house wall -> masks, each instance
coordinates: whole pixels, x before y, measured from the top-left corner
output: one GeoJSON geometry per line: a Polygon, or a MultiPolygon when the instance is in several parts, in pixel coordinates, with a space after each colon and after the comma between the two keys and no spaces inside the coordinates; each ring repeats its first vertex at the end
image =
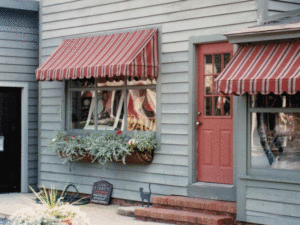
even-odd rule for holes
{"type": "Polygon", "coordinates": [[[278,14],[284,12],[295,10],[300,8],[300,1],[298,0],[269,0],[268,3],[268,16],[273,16],[278,14]]]}
{"type": "MultiPolygon", "coordinates": [[[[38,152],[37,148],[38,144],[37,138],[38,136],[38,96],[37,89],[38,91],[37,83],[35,79],[35,70],[38,65],[38,44],[39,40],[38,25],[38,13],[34,11],[31,11],[0,7],[0,69],[0,87],[3,86],[1,82],[9,83],[13,85],[16,81],[19,84],[25,83],[28,88],[28,130],[26,131],[28,134],[28,141],[25,143],[28,147],[28,159],[28,172],[26,172],[28,176],[28,185],[35,187],[37,186],[38,152]]],[[[28,188],[26,186],[23,191],[28,188]]]]}
{"type": "Polygon", "coordinates": [[[65,0],[42,0],[40,6],[41,19],[40,60],[40,65],[52,54],[63,39],[69,36],[86,35],[113,32],[120,32],[135,29],[144,29],[155,27],[159,28],[159,45],[161,53],[160,57],[161,67],[157,86],[158,98],[158,125],[157,136],[160,141],[160,148],[155,152],[154,161],[150,166],[126,165],[110,163],[105,167],[95,164],[76,163],[71,171],[68,166],[61,165],[61,159],[47,150],[47,146],[53,135],[53,130],[64,129],[64,93],[64,82],[39,82],[39,138],[40,161],[39,166],[39,185],[50,188],[52,183],[58,189],[62,189],[71,182],[77,185],[81,193],[90,193],[92,184],[99,179],[104,179],[113,184],[114,187],[112,197],[134,200],[139,200],[138,187],[144,187],[147,191],[149,182],[152,183],[151,190],[156,195],[168,195],[173,194],[186,196],[189,179],[188,150],[191,145],[195,146],[195,143],[188,143],[192,132],[188,128],[192,116],[189,107],[194,103],[189,102],[189,95],[196,94],[189,91],[189,58],[189,38],[193,36],[197,37],[220,34],[242,28],[248,27],[256,24],[257,10],[256,0],[224,0],[202,1],[191,0],[187,1],[175,0],[130,1],[120,0],[87,0],[83,1],[65,0]]]}

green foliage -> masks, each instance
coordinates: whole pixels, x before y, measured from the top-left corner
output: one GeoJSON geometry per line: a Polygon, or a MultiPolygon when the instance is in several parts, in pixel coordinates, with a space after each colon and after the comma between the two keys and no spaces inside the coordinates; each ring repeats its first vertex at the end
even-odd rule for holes
{"type": "Polygon", "coordinates": [[[155,149],[156,149],[157,145],[157,143],[153,132],[139,132],[134,135],[134,139],[129,140],[128,146],[130,150],[130,152],[135,151],[133,150],[137,149],[141,152],[145,152],[146,151],[150,152],[155,149]]]}
{"type": "Polygon", "coordinates": [[[145,133],[139,132],[135,135],[134,139],[129,140],[129,138],[122,135],[116,135],[113,133],[100,132],[95,134],[88,134],[84,136],[67,135],[67,131],[56,131],[55,137],[52,141],[48,146],[48,150],[57,154],[64,158],[63,164],[70,163],[81,160],[85,155],[90,155],[93,161],[96,161],[103,165],[110,161],[121,161],[125,164],[126,156],[135,150],[141,151],[142,152],[154,150],[156,147],[156,141],[153,132],[149,132],[145,133]]]}

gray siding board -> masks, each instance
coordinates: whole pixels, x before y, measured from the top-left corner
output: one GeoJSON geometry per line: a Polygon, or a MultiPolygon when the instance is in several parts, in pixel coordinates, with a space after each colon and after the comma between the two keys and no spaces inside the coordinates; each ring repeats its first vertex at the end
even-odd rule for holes
{"type": "Polygon", "coordinates": [[[31,89],[32,89],[31,87],[31,83],[34,82],[34,84],[32,84],[36,86],[36,79],[34,75],[32,74],[22,74],[16,73],[18,74],[10,73],[1,72],[0,76],[0,80],[14,81],[17,80],[23,82],[28,82],[31,89]]]}
{"type": "Polygon", "coordinates": [[[38,52],[37,50],[33,50],[27,49],[28,50],[22,49],[18,49],[2,48],[0,46],[0,52],[1,56],[19,57],[32,58],[37,58],[38,60],[38,52]]]}
{"type": "Polygon", "coordinates": [[[188,115],[182,114],[171,114],[163,113],[162,116],[161,123],[164,124],[188,124],[188,115]]]}
{"type": "Polygon", "coordinates": [[[170,114],[172,113],[181,114],[183,113],[188,114],[188,104],[162,104],[162,113],[170,113],[170,114]]]}
{"type": "Polygon", "coordinates": [[[0,61],[1,64],[11,65],[15,66],[16,65],[20,66],[19,65],[23,66],[26,65],[35,66],[36,69],[38,65],[38,60],[37,58],[33,58],[17,57],[13,57],[1,56],[0,61]]]}
{"type": "Polygon", "coordinates": [[[280,202],[275,202],[263,201],[259,200],[247,199],[246,204],[246,210],[251,211],[256,211],[261,212],[278,215],[290,216],[295,217],[299,217],[299,215],[300,205],[288,204],[287,204],[280,202]]]}
{"type": "Polygon", "coordinates": [[[300,224],[300,219],[298,218],[279,215],[269,214],[257,212],[248,212],[246,218],[247,216],[247,221],[249,221],[253,223],[266,224],[274,225],[283,224],[300,224]]]}
{"type": "Polygon", "coordinates": [[[165,93],[188,93],[188,83],[173,83],[171,84],[162,84],[162,91],[163,95],[165,93]]]}
{"type": "Polygon", "coordinates": [[[161,144],[161,148],[157,151],[163,153],[163,154],[178,155],[183,155],[187,156],[188,154],[188,147],[186,146],[177,145],[169,144],[161,144]]]}
{"type": "Polygon", "coordinates": [[[296,204],[300,205],[300,192],[281,190],[276,189],[260,188],[252,187],[248,187],[247,189],[246,198],[249,199],[253,199],[266,201],[277,202],[296,204]]]}
{"type": "Polygon", "coordinates": [[[161,101],[163,104],[166,103],[188,103],[188,94],[186,93],[179,93],[175,91],[174,93],[168,94],[164,94],[162,97],[161,101]]]}

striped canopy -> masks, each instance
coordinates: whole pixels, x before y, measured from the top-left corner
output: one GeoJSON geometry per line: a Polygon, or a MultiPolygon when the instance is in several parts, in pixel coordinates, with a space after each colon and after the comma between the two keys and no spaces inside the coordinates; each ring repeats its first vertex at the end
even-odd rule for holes
{"type": "Polygon", "coordinates": [[[248,93],[252,95],[259,93],[264,94],[274,93],[275,94],[281,94],[285,92],[289,94],[294,94],[300,90],[300,42],[284,42],[282,43],[276,43],[252,45],[244,45],[239,47],[236,53],[231,61],[217,78],[216,81],[217,87],[217,91],[226,94],[234,94],[241,95],[245,93],[248,93]]]}
{"type": "Polygon", "coordinates": [[[125,77],[137,77],[141,79],[154,78],[158,77],[158,56],[157,33],[156,29],[142,30],[130,32],[98,36],[64,40],[54,53],[47,59],[45,63],[36,70],[36,76],[37,80],[48,80],[79,79],[95,77],[96,78],[121,79],[125,77]]]}

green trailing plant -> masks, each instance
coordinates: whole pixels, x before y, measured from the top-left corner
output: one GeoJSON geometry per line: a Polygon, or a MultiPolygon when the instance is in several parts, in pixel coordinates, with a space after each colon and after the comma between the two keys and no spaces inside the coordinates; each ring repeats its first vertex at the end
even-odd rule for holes
{"type": "Polygon", "coordinates": [[[139,132],[134,135],[134,138],[128,141],[128,146],[131,152],[135,151],[136,149],[141,152],[150,152],[157,148],[157,143],[153,132],[149,131],[150,132],[139,132]]]}
{"type": "Polygon", "coordinates": [[[63,163],[66,164],[71,163],[76,161],[80,161],[88,155],[94,163],[96,161],[103,165],[110,161],[121,161],[125,164],[126,157],[136,150],[143,152],[148,151],[153,151],[156,147],[156,141],[153,132],[139,132],[135,134],[133,140],[128,137],[124,136],[121,131],[117,131],[116,133],[100,132],[93,134],[88,134],[81,136],[72,135],[68,135],[66,131],[55,131],[55,138],[50,142],[48,146],[48,150],[59,155],[59,156],[63,158],[63,163]]]}

